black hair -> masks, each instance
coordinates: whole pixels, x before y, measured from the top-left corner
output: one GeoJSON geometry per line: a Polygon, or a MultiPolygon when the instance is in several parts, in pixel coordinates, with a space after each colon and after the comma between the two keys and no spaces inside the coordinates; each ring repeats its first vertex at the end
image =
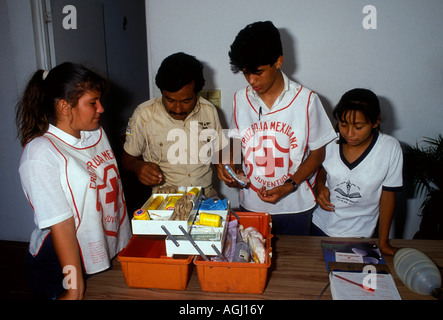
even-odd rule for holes
{"type": "Polygon", "coordinates": [[[256,73],[259,67],[265,65],[274,65],[278,58],[283,55],[283,51],[281,39],[279,31],[271,21],[260,21],[247,25],[244,29],[239,32],[231,46],[229,54],[231,67],[231,70],[235,73],[242,71],[249,73],[256,73]]]}
{"type": "Polygon", "coordinates": [[[67,62],[54,67],[51,71],[39,70],[33,74],[26,87],[23,95],[16,108],[16,124],[18,132],[18,136],[22,145],[24,145],[30,140],[44,134],[47,130],[50,124],[55,124],[56,120],[56,105],[61,100],[65,100],[73,107],[77,106],[79,98],[87,91],[99,92],[102,96],[107,88],[107,82],[103,77],[81,65],[67,62]]]}
{"type": "Polygon", "coordinates": [[[204,87],[205,81],[203,74],[203,64],[193,56],[180,52],[171,55],[163,60],[158,71],[155,79],[157,87],[161,90],[165,90],[171,92],[176,92],[193,81],[195,84],[194,90],[197,95],[204,87]]]}
{"type": "MultiPolygon", "coordinates": [[[[370,90],[361,88],[356,88],[351,90],[350,90],[343,95],[333,111],[333,116],[337,121],[342,122],[347,122],[346,119],[349,114],[355,116],[355,111],[360,111],[364,116],[367,121],[373,124],[380,120],[381,111],[378,97],[370,90]]],[[[338,143],[346,143],[346,141],[340,136],[338,143]]],[[[374,132],[380,130],[380,126],[373,129],[374,132]]],[[[337,124],[337,130],[339,133],[338,126],[339,124],[337,124]]]]}

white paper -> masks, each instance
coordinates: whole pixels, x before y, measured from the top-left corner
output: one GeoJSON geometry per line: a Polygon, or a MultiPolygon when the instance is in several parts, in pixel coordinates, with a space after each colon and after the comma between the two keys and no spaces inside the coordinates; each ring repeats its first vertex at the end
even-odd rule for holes
{"type": "Polygon", "coordinates": [[[333,271],[330,273],[331,293],[334,300],[402,300],[399,294],[393,278],[391,274],[380,274],[382,273],[375,274],[356,272],[345,272],[333,271]],[[333,275],[340,276],[358,284],[357,285],[341,279],[333,275]],[[359,285],[364,285],[373,289],[373,292],[364,288],[359,285]]]}
{"type": "Polygon", "coordinates": [[[335,260],[336,262],[353,263],[363,263],[363,256],[359,254],[352,253],[348,253],[336,252],[335,255],[335,260]]]}

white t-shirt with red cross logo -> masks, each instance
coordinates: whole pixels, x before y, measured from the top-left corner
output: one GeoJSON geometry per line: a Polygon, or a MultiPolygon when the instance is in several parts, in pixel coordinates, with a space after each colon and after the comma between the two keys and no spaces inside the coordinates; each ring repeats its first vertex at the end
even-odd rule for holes
{"type": "Polygon", "coordinates": [[[282,184],[294,174],[311,150],[319,149],[335,138],[336,134],[317,94],[301,85],[290,80],[283,74],[285,88],[270,110],[254,90],[249,86],[237,92],[234,97],[233,110],[230,127],[230,137],[240,139],[243,157],[243,170],[251,183],[249,188],[240,190],[240,203],[246,210],[265,212],[273,214],[294,213],[307,211],[315,206],[315,199],[310,182],[306,181],[300,184],[298,190],[281,199],[275,204],[263,202],[257,195],[257,191],[264,186],[268,189],[272,189],[282,184]]]}
{"type": "Polygon", "coordinates": [[[101,128],[95,131],[81,132],[81,139],[76,138],[51,125],[44,136],[36,138],[24,147],[19,169],[23,190],[34,210],[34,219],[37,227],[31,235],[30,248],[30,254],[37,255],[44,240],[50,231],[50,227],[73,216],[75,221],[78,242],[86,273],[91,274],[102,271],[110,267],[110,260],[127,245],[131,235],[130,227],[122,185],[115,157],[105,133],[101,128]]]}

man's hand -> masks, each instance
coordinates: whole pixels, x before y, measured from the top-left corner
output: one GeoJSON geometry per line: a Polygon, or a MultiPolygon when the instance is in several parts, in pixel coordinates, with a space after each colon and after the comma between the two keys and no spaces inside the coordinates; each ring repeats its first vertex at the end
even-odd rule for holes
{"type": "Polygon", "coordinates": [[[139,161],[138,161],[135,167],[135,171],[140,182],[146,185],[151,186],[161,184],[163,180],[163,176],[162,172],[160,168],[157,164],[149,162],[139,161]]]}
{"type": "Polygon", "coordinates": [[[137,176],[140,182],[145,185],[152,186],[157,185],[163,182],[163,176],[162,172],[160,168],[157,164],[149,162],[145,162],[142,157],[136,157],[131,155],[124,151],[122,158],[122,165],[126,170],[134,172],[137,176]]]}
{"type": "Polygon", "coordinates": [[[263,186],[257,193],[257,194],[262,201],[270,203],[275,203],[279,201],[282,198],[293,191],[293,185],[288,183],[283,184],[272,189],[268,190],[263,186]]]}
{"type": "MultiPolygon", "coordinates": [[[[249,186],[244,187],[239,184],[228,172],[224,167],[223,163],[218,163],[216,166],[218,174],[219,179],[223,181],[228,187],[235,188],[246,188],[249,186]]],[[[244,172],[240,169],[233,169],[233,171],[237,174],[239,174],[245,176],[244,172]]]]}

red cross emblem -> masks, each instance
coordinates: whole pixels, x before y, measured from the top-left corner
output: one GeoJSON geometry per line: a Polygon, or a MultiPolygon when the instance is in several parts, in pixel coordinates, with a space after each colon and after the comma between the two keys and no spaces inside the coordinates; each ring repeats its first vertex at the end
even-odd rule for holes
{"type": "Polygon", "coordinates": [[[280,157],[276,159],[273,153],[274,149],[273,148],[265,147],[264,150],[265,156],[258,156],[255,158],[257,167],[264,167],[265,169],[265,176],[268,177],[275,177],[275,168],[278,167],[284,167],[284,158],[280,157]]]}
{"type": "MultiPolygon", "coordinates": [[[[274,156],[274,151],[278,150],[283,154],[289,154],[290,150],[289,148],[284,148],[279,145],[275,137],[276,136],[260,136],[258,144],[254,147],[249,147],[245,153],[244,160],[245,158],[245,165],[249,168],[247,176],[249,179],[252,175],[254,163],[249,159],[256,153],[263,149],[265,156],[255,156],[255,165],[259,167],[265,167],[266,177],[275,177],[275,168],[284,167],[284,158],[274,156]],[[265,140],[269,140],[272,141],[274,147],[272,148],[263,146],[265,140]]],[[[292,167],[292,162],[289,157],[289,164],[288,168],[292,167]]]]}
{"type": "Polygon", "coordinates": [[[106,194],[106,204],[110,204],[113,203],[114,205],[114,212],[116,212],[118,208],[118,202],[119,186],[117,182],[117,178],[115,177],[114,177],[109,180],[112,189],[107,193],[106,194]]]}
{"type": "Polygon", "coordinates": [[[123,191],[118,183],[119,175],[118,171],[115,165],[111,165],[106,167],[104,172],[103,183],[102,185],[97,186],[97,201],[96,206],[97,212],[102,213],[102,221],[104,230],[107,235],[117,237],[118,231],[126,216],[126,204],[124,198],[123,191]],[[106,216],[103,216],[103,206],[107,206],[106,216]],[[119,209],[123,207],[123,211],[119,209]]]}

